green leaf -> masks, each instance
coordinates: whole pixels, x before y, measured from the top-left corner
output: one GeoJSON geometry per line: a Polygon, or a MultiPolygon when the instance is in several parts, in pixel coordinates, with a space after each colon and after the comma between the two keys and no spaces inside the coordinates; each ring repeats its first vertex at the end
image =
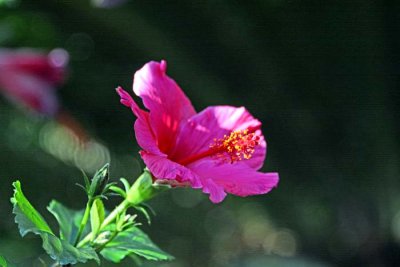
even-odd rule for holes
{"type": "Polygon", "coordinates": [[[130,188],[130,185],[128,181],[124,178],[120,178],[120,180],[123,184],[125,191],[128,192],[130,188]]]}
{"type": "Polygon", "coordinates": [[[25,197],[22,191],[19,180],[13,183],[15,189],[13,198],[11,200],[14,206],[12,211],[15,215],[15,221],[18,225],[21,235],[24,236],[30,232],[40,236],[42,239],[42,245],[44,249],[51,258],[62,265],[71,264],[75,264],[79,262],[85,262],[92,259],[100,262],[97,253],[91,247],[86,247],[78,249],[71,245],[66,240],[62,240],[55,236],[43,218],[34,208],[25,197]]]}
{"type": "Polygon", "coordinates": [[[126,192],[122,189],[116,186],[111,186],[110,189],[110,191],[112,191],[116,193],[124,198],[126,197],[126,192]]]}
{"type": "Polygon", "coordinates": [[[148,225],[152,224],[151,223],[151,218],[149,214],[146,209],[142,206],[134,206],[134,208],[141,212],[145,217],[147,221],[148,225]]]}
{"type": "Polygon", "coordinates": [[[86,190],[86,192],[89,192],[90,186],[90,182],[88,177],[84,171],[82,169],[81,171],[83,175],[85,187],[84,187],[86,190]]]}
{"type": "Polygon", "coordinates": [[[10,267],[15,266],[13,265],[9,262],[2,256],[0,256],[0,267],[10,267]]]}
{"type": "Polygon", "coordinates": [[[21,236],[25,236],[29,232],[34,232],[34,229],[36,229],[43,232],[47,232],[53,234],[52,230],[50,228],[46,222],[43,218],[29,202],[24,195],[22,191],[20,181],[16,181],[13,183],[14,189],[14,195],[11,199],[12,204],[14,205],[14,209],[18,208],[21,212],[17,214],[15,220],[18,224],[21,236]],[[24,220],[26,216],[26,220],[24,220]]]}
{"type": "Polygon", "coordinates": [[[100,263],[98,256],[94,249],[90,247],[77,248],[72,245],[66,241],[62,240],[55,236],[49,234],[41,235],[43,242],[43,247],[53,260],[57,261],[61,265],[71,264],[75,264],[79,262],[84,263],[90,260],[94,260],[98,263],[100,263]]]}
{"type": "Polygon", "coordinates": [[[143,257],[149,260],[171,260],[175,258],[167,253],[161,250],[158,246],[154,244],[148,236],[142,231],[138,228],[134,226],[120,233],[101,250],[100,254],[106,259],[113,262],[118,263],[122,260],[127,256],[131,254],[135,254],[139,256],[143,257]]]}
{"type": "Polygon", "coordinates": [[[98,233],[101,225],[104,220],[105,216],[105,211],[103,203],[101,199],[95,199],[91,208],[90,214],[90,218],[91,226],[93,237],[97,236],[98,233]]]}
{"type": "MultiPolygon", "coordinates": [[[[84,214],[84,210],[80,210],[78,211],[69,209],[62,204],[53,199],[47,208],[49,212],[53,214],[57,221],[59,225],[60,229],[60,238],[67,241],[72,244],[75,240],[79,228],[80,222],[84,214]]],[[[83,234],[86,235],[89,231],[89,227],[85,227],[83,234]]]]}

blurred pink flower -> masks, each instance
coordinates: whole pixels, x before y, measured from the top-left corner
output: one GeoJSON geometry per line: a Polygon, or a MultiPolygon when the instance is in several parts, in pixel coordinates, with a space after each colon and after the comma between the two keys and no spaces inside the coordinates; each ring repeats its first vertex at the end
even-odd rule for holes
{"type": "Polygon", "coordinates": [[[116,89],[121,98],[121,103],[131,108],[137,119],[134,125],[135,133],[139,145],[143,149],[140,154],[148,168],[157,180],[175,185],[189,185],[194,188],[202,188],[203,192],[210,194],[210,200],[215,203],[221,202],[228,193],[244,197],[251,195],[265,194],[277,185],[279,178],[277,173],[264,173],[256,171],[262,167],[266,154],[266,143],[261,132],[261,123],[250,114],[244,107],[220,106],[211,106],[197,114],[190,101],[176,83],[166,75],[166,62],[149,62],[134,75],[133,90],[136,95],[142,98],[144,105],[149,111],[141,110],[129,94],[120,87],[116,89]]]}
{"type": "Polygon", "coordinates": [[[55,49],[48,54],[44,54],[34,50],[22,49],[16,50],[0,49],[0,91],[13,102],[26,108],[35,113],[48,116],[53,116],[58,112],[59,104],[56,96],[55,87],[61,84],[65,77],[65,68],[68,61],[68,54],[65,50],[59,49],[55,49]]]}

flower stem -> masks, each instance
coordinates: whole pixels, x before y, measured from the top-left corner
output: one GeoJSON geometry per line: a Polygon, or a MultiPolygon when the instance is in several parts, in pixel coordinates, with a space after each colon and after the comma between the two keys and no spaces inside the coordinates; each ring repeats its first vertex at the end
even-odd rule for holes
{"type": "Polygon", "coordinates": [[[100,252],[104,247],[105,249],[105,246],[113,240],[118,234],[119,233],[121,232],[119,231],[115,230],[117,231],[114,231],[113,233],[107,241],[103,244],[97,248],[96,247],[96,252],[100,252]]]}
{"type": "MultiPolygon", "coordinates": [[[[131,205],[129,201],[125,200],[119,204],[105,219],[101,225],[99,231],[99,232],[102,230],[109,224],[115,220],[117,216],[127,209],[131,205]]],[[[92,235],[94,234],[90,233],[78,243],[77,247],[82,247],[92,239],[92,235]]]]}
{"type": "Polygon", "coordinates": [[[79,241],[85,227],[89,218],[91,208],[94,200],[91,198],[90,197],[87,203],[85,211],[81,221],[77,236],[75,240],[74,245],[75,246],[77,245],[79,241]]]}

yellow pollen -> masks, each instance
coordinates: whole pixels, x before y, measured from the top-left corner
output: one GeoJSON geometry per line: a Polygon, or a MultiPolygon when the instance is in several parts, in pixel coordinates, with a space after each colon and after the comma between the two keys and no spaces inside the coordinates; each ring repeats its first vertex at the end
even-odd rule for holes
{"type": "Polygon", "coordinates": [[[246,128],[245,130],[241,130],[233,131],[228,135],[224,135],[224,137],[220,139],[214,139],[214,143],[210,145],[210,148],[216,152],[216,157],[226,159],[231,163],[239,161],[243,159],[250,159],[255,151],[255,147],[260,144],[260,137],[253,132],[249,132],[246,128]]]}

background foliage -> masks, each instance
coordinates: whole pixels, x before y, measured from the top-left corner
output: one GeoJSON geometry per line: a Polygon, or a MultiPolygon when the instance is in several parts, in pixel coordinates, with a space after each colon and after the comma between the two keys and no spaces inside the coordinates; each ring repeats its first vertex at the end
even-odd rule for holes
{"type": "Polygon", "coordinates": [[[263,130],[269,143],[268,155],[264,171],[279,171],[281,179],[279,187],[268,195],[241,199],[230,196],[223,204],[213,206],[202,193],[191,190],[176,190],[165,194],[150,203],[158,213],[151,228],[144,227],[154,241],[178,259],[170,263],[155,265],[165,267],[206,266],[398,266],[400,262],[399,102],[398,79],[399,42],[397,16],[400,6],[391,1],[289,1],[281,0],[237,1],[130,1],[113,9],[100,9],[83,0],[63,1],[0,1],[0,46],[5,47],[34,47],[47,50],[64,47],[71,55],[69,80],[58,92],[63,105],[78,120],[95,140],[85,151],[77,149],[73,139],[57,123],[27,115],[0,97],[0,252],[24,266],[39,266],[40,241],[32,235],[21,240],[14,223],[9,200],[12,193],[11,182],[18,178],[24,185],[25,193],[43,215],[47,203],[55,197],[72,208],[81,209],[84,204],[84,194],[74,184],[81,181],[79,167],[90,173],[111,159],[111,176],[115,180],[122,176],[134,180],[143,167],[134,138],[132,113],[120,105],[114,89],[119,84],[129,90],[133,72],[150,60],[167,59],[169,75],[177,81],[191,99],[198,111],[209,105],[225,104],[245,106],[263,122],[263,130]]]}

